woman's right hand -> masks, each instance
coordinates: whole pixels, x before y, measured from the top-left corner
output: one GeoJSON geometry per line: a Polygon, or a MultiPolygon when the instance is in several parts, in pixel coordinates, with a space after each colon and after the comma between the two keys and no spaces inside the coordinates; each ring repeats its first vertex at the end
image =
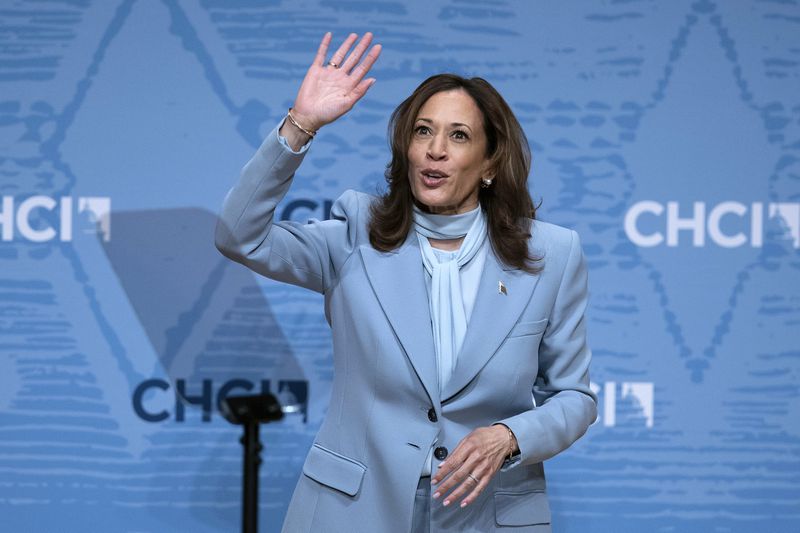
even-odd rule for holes
{"type": "Polygon", "coordinates": [[[365,34],[352,52],[348,55],[349,50],[358,37],[355,33],[349,35],[329,61],[325,61],[327,53],[333,35],[328,31],[322,39],[317,54],[306,75],[299,90],[292,109],[292,115],[300,125],[307,129],[314,131],[336,120],[350,110],[375,82],[375,78],[364,78],[380,54],[381,45],[374,45],[360,65],[358,63],[371,43],[373,35],[369,32],[365,34]],[[334,63],[338,68],[329,64],[334,63]]]}

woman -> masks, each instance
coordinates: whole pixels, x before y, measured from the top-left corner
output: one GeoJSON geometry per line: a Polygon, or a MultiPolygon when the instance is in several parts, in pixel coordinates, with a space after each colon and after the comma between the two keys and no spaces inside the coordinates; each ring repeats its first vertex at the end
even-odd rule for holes
{"type": "Polygon", "coordinates": [[[287,118],[269,134],[225,200],[215,239],[221,253],[268,277],[322,292],[333,337],[335,375],[330,406],[303,468],[283,525],[286,532],[506,531],[550,531],[550,520],[542,462],[563,450],[583,434],[596,417],[596,399],[589,386],[584,313],[587,299],[587,274],[576,232],[534,220],[534,210],[526,185],[530,159],[525,135],[502,97],[484,79],[442,75],[427,79],[393,114],[390,129],[393,154],[387,173],[389,191],[379,199],[348,190],[334,204],[330,220],[305,224],[272,221],[275,206],[285,194],[316,130],[345,114],[376,80],[365,77],[381,51],[375,44],[359,65],[373,38],[368,32],[348,55],[358,36],[351,34],[326,64],[331,35],[326,33],[287,118]]]}

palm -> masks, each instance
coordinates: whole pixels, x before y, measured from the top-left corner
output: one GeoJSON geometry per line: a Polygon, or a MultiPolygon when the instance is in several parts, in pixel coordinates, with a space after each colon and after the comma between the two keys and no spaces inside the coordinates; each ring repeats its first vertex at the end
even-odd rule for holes
{"type": "Polygon", "coordinates": [[[358,63],[372,40],[372,34],[366,33],[353,51],[348,55],[348,51],[357,38],[356,34],[351,34],[329,60],[337,64],[339,68],[329,65],[325,60],[332,35],[328,32],[323,38],[316,56],[305,77],[300,88],[293,107],[293,112],[299,121],[303,122],[311,128],[316,129],[337,119],[352,108],[374,82],[374,78],[363,79],[381,52],[381,45],[374,45],[362,63],[358,63]]]}

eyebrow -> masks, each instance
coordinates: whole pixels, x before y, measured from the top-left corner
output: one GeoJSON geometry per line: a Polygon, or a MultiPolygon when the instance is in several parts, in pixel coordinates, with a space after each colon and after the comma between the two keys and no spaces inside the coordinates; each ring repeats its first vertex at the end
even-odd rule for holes
{"type": "MultiPolygon", "coordinates": [[[[449,125],[455,127],[466,127],[466,128],[471,130],[473,128],[467,124],[456,122],[454,122],[449,125]]],[[[433,120],[426,118],[418,118],[417,121],[422,121],[428,123],[433,124],[433,120]]]]}

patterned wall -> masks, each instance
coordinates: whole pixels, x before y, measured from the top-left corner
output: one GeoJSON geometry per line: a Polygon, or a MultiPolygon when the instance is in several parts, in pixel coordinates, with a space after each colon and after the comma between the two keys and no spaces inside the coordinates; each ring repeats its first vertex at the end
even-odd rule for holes
{"type": "Polygon", "coordinates": [[[304,458],[325,411],[331,380],[330,339],[319,296],[259,278],[221,257],[213,247],[214,216],[241,167],[291,103],[322,34],[373,31],[385,50],[373,72],[378,81],[358,107],[317,136],[280,214],[293,219],[322,218],[343,189],[379,190],[388,153],[384,132],[390,111],[427,75],[444,71],[486,77],[507,97],[529,136],[534,154],[531,188],[542,218],[578,230],[590,264],[592,378],[600,398],[600,418],[581,442],[546,465],[556,532],[722,531],[797,531],[800,520],[800,14],[797,0],[400,1],[314,0],[1,0],[0,13],[0,530],[12,532],[91,531],[233,531],[239,527],[240,463],[239,429],[226,423],[215,409],[220,394],[268,390],[304,408],[266,429],[260,512],[264,531],[277,532],[304,458]]]}

